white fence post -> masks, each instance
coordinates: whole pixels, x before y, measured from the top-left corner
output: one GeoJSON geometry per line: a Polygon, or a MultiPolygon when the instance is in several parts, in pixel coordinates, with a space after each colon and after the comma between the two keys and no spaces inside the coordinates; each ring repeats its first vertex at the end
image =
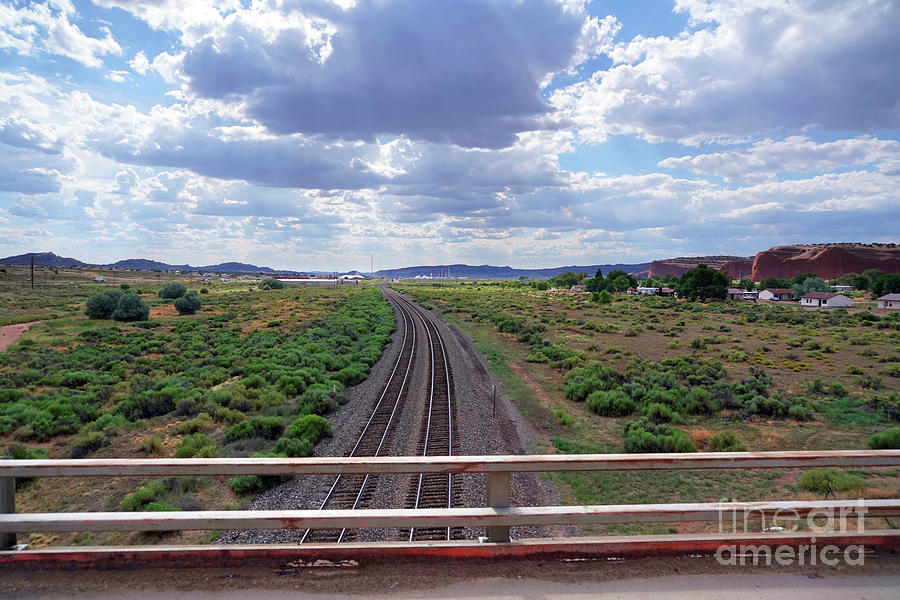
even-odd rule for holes
{"type": "MultiPolygon", "coordinates": [[[[489,472],[487,475],[487,506],[494,508],[505,508],[509,506],[510,498],[510,472],[489,472]]],[[[510,542],[510,528],[506,526],[487,526],[487,536],[489,542],[510,542]]]]}
{"type": "MultiPolygon", "coordinates": [[[[15,513],[15,477],[0,477],[0,513],[6,513],[8,514],[15,513]]],[[[0,550],[7,550],[12,549],[17,545],[16,533],[12,532],[0,533],[0,550]]],[[[1,458],[10,458],[8,457],[0,457],[1,458]]]]}

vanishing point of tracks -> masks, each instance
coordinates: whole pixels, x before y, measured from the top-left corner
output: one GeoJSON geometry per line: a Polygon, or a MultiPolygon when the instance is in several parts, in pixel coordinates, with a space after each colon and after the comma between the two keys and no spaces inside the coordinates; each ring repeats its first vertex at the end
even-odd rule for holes
{"type": "MultiPolygon", "coordinates": [[[[456,410],[450,366],[442,336],[431,315],[395,291],[383,286],[382,291],[402,316],[403,336],[399,355],[367,422],[348,457],[370,457],[386,455],[392,445],[406,403],[421,402],[425,404],[419,429],[417,454],[428,456],[453,456],[455,431],[454,415],[456,410]],[[424,360],[428,366],[425,393],[417,397],[411,380],[415,363],[424,360]],[[418,356],[425,343],[419,343],[417,322],[421,324],[428,342],[423,356],[418,356]]],[[[318,509],[357,509],[370,507],[378,482],[378,475],[338,475],[318,509]]],[[[411,478],[404,508],[450,508],[457,494],[452,474],[423,474],[411,478]]],[[[445,528],[415,528],[402,531],[402,538],[410,540],[448,540],[461,535],[461,531],[445,528]]],[[[324,530],[306,530],[300,542],[342,542],[354,538],[353,530],[328,529],[324,530]]]]}

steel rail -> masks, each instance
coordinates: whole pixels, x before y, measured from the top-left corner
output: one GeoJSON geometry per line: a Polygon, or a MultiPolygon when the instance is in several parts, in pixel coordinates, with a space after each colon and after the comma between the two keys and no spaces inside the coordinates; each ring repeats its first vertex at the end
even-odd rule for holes
{"type": "MultiPolygon", "coordinates": [[[[435,381],[436,363],[434,355],[434,339],[437,339],[444,368],[444,376],[446,388],[447,414],[447,441],[448,447],[447,456],[453,456],[452,434],[453,430],[451,387],[450,389],[450,372],[447,360],[446,349],[440,332],[431,317],[420,307],[398,293],[401,298],[411,306],[413,311],[418,315],[428,333],[431,358],[431,371],[429,404],[422,456],[428,456],[432,427],[432,419],[436,418],[434,405],[435,401],[435,381]]],[[[419,509],[421,503],[425,473],[420,473],[418,477],[415,499],[413,509],[419,509]]],[[[453,478],[452,473],[447,473],[447,489],[446,508],[452,508],[452,488],[453,478]]],[[[452,528],[447,526],[444,535],[446,540],[451,540],[452,528]]],[[[414,541],[416,533],[416,528],[411,526],[408,539],[414,541]]]]}
{"type": "MultiPolygon", "coordinates": [[[[405,390],[412,364],[416,348],[416,330],[414,320],[409,310],[395,303],[404,320],[404,337],[398,359],[367,422],[348,457],[354,458],[380,408],[389,389],[395,375],[402,362],[407,339],[411,331],[411,343],[402,382],[386,425],[374,454],[375,457],[379,456],[393,424],[399,404],[405,390]]],[[[371,473],[366,473],[354,500],[352,508],[356,509],[371,478],[371,473]]],[[[325,498],[318,509],[323,511],[333,496],[342,477],[340,473],[335,479],[325,498]]],[[[342,528],[337,541],[341,543],[346,535],[347,528],[342,528]]],[[[311,529],[307,529],[300,540],[301,544],[305,542],[311,533],[311,529]]]]}

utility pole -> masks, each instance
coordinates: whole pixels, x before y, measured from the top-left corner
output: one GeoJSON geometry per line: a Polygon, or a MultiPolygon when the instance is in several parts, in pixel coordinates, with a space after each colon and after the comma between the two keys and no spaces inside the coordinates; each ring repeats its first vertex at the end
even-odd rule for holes
{"type": "Polygon", "coordinates": [[[371,268],[370,275],[373,279],[375,278],[374,263],[374,255],[370,255],[371,264],[370,265],[371,268]]]}
{"type": "Polygon", "coordinates": [[[30,258],[30,263],[31,283],[31,289],[34,289],[34,257],[33,254],[30,258]]]}

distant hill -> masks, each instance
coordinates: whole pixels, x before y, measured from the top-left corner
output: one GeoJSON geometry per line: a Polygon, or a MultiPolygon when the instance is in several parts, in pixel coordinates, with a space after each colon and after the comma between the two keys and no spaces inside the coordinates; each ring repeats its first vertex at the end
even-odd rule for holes
{"type": "Polygon", "coordinates": [[[449,277],[464,277],[474,279],[516,279],[523,276],[535,279],[546,279],[565,272],[586,272],[592,277],[599,268],[605,274],[613,270],[622,270],[632,274],[649,269],[650,262],[634,264],[614,264],[579,266],[564,266],[540,269],[517,269],[507,266],[501,266],[482,265],[474,266],[462,264],[442,265],[431,265],[379,270],[376,275],[380,277],[395,278],[410,278],[418,276],[431,276],[437,278],[442,271],[446,277],[449,270],[449,277]]]}
{"type": "Polygon", "coordinates": [[[193,270],[194,268],[187,264],[179,265],[172,265],[148,259],[125,259],[117,262],[99,266],[122,269],[145,270],[151,270],[155,269],[166,270],[193,270]]]}
{"type": "Polygon", "coordinates": [[[224,273],[242,273],[297,274],[299,271],[283,270],[277,270],[267,267],[261,267],[249,264],[236,262],[229,262],[199,267],[194,267],[188,264],[175,265],[147,259],[134,258],[122,260],[107,264],[95,264],[85,263],[77,259],[61,257],[51,252],[42,252],[40,253],[29,253],[4,258],[0,258],[0,264],[19,266],[29,266],[31,257],[34,256],[35,266],[50,267],[65,267],[80,266],[117,269],[198,271],[224,273]]]}
{"type": "Polygon", "coordinates": [[[57,267],[82,266],[87,264],[73,258],[61,257],[51,252],[42,252],[40,253],[28,253],[4,258],[0,259],[0,264],[4,264],[18,266],[29,266],[33,256],[35,266],[57,267]]]}

